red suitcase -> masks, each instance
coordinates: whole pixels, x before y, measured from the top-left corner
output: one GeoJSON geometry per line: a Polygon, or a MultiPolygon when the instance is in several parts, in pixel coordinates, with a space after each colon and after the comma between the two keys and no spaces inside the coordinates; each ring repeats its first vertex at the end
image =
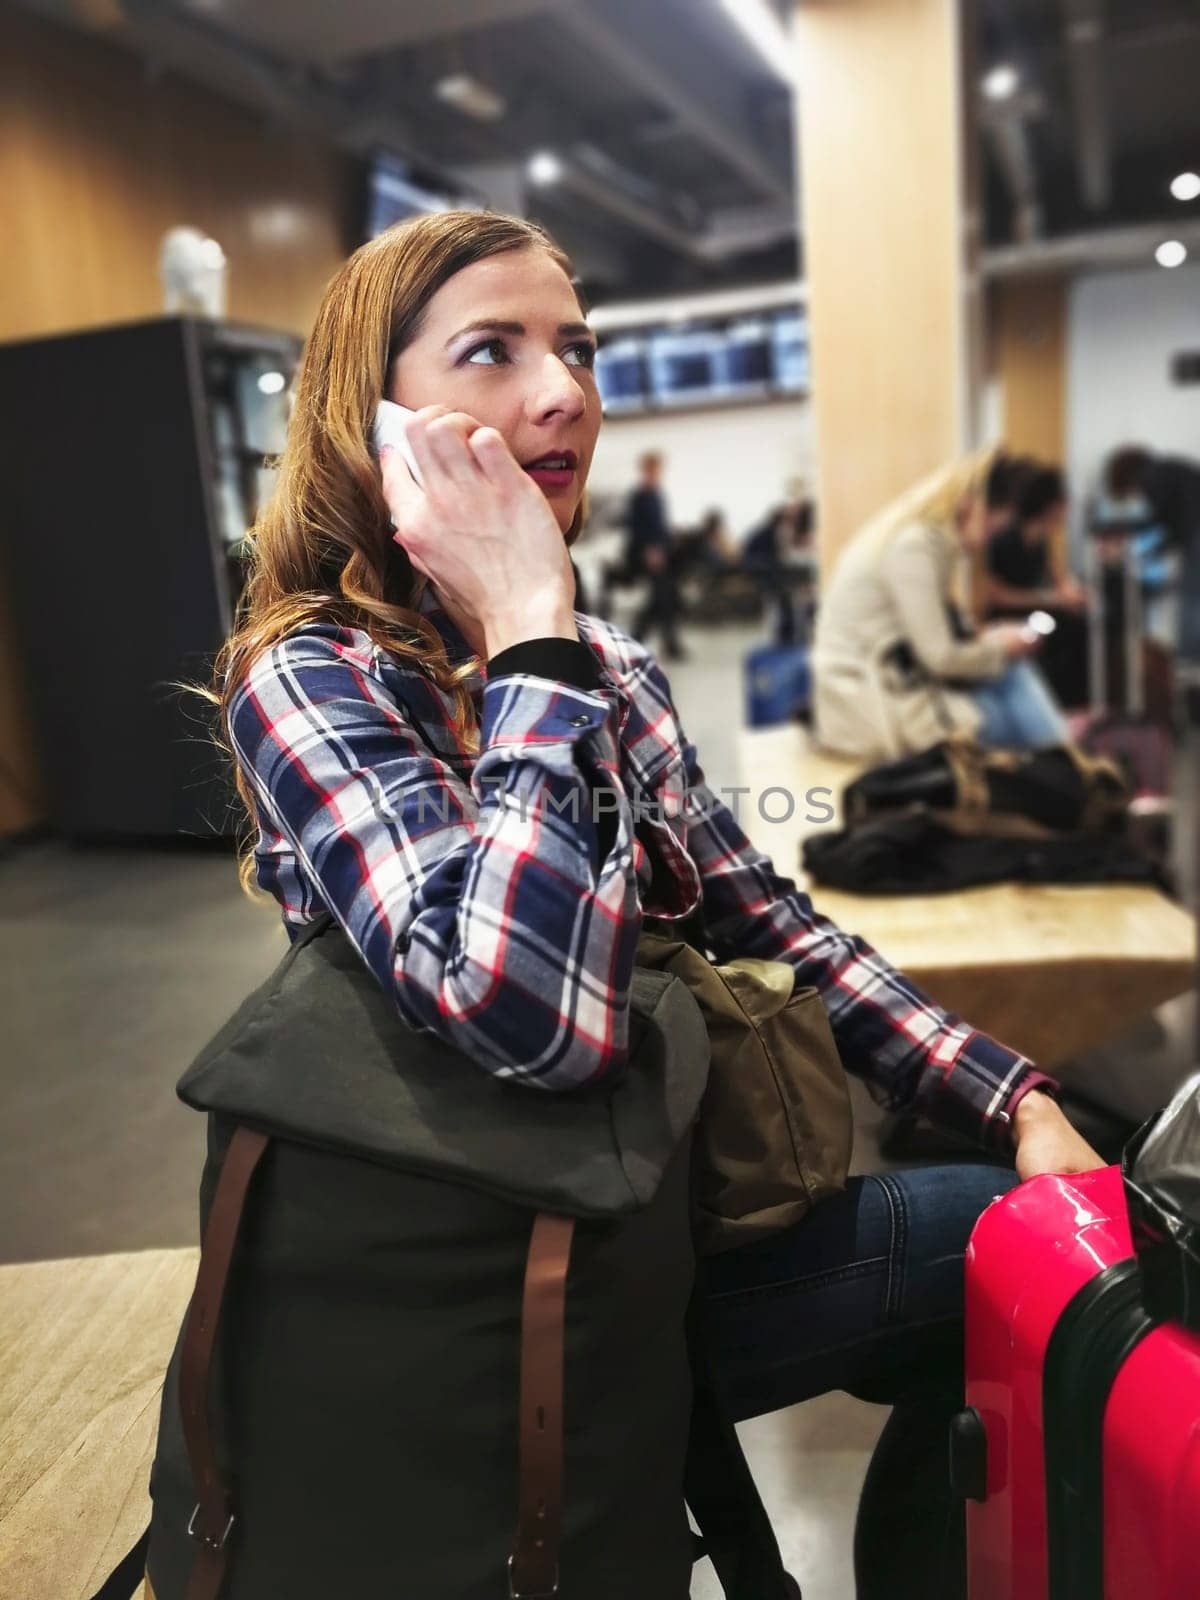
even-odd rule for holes
{"type": "Polygon", "coordinates": [[[955,1422],[951,1448],[952,1474],[967,1500],[969,1600],[1196,1600],[1200,1595],[1200,1337],[1176,1323],[1157,1323],[1146,1308],[1120,1170],[1115,1167],[1076,1177],[1042,1177],[1025,1184],[986,1210],[975,1230],[966,1256],[966,1410],[955,1422]]]}

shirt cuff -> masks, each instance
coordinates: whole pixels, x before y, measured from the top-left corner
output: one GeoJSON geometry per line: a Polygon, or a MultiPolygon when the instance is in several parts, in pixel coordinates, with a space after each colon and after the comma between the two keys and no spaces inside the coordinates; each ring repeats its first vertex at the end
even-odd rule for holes
{"type": "MultiPolygon", "coordinates": [[[[537,754],[543,763],[563,771],[573,769],[576,758],[571,749],[578,741],[601,730],[610,716],[610,705],[600,689],[586,690],[561,681],[505,674],[485,682],[480,717],[481,747],[475,770],[479,776],[481,763],[490,764],[502,750],[510,755],[517,746],[527,755],[537,754]]],[[[618,759],[615,747],[609,753],[614,763],[618,759]]]]}
{"type": "Polygon", "coordinates": [[[588,690],[598,688],[601,682],[598,662],[592,649],[581,640],[551,636],[522,641],[499,652],[487,662],[487,680],[503,675],[526,674],[588,690]]]}
{"type": "Polygon", "coordinates": [[[1007,1120],[1009,1140],[1015,1150],[1016,1112],[1019,1105],[1027,1094],[1036,1090],[1045,1094],[1057,1101],[1061,1092],[1061,1086],[1057,1081],[1035,1069],[1030,1069],[1020,1080],[1010,1095],[1003,1108],[1001,1115],[1007,1120]]]}

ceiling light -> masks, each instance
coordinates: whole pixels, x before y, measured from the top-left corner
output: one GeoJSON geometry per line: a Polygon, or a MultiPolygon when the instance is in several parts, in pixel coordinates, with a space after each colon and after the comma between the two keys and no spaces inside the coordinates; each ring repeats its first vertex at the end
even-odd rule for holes
{"type": "Polygon", "coordinates": [[[437,98],[462,113],[479,121],[494,121],[500,119],[506,111],[506,103],[500,95],[466,73],[458,73],[443,78],[436,84],[434,92],[437,98]]]}
{"type": "Polygon", "coordinates": [[[1170,188],[1172,196],[1180,201],[1191,201],[1200,197],[1200,175],[1190,171],[1179,174],[1172,182],[1170,188]]]}
{"type": "Polygon", "coordinates": [[[1187,258],[1188,253],[1184,244],[1176,240],[1169,240],[1159,245],[1155,252],[1155,258],[1158,264],[1165,268],[1174,268],[1182,265],[1187,258]]]}
{"type": "Polygon", "coordinates": [[[562,161],[551,151],[540,151],[532,156],[527,165],[527,175],[533,183],[543,186],[555,183],[561,178],[563,171],[562,161]]]}
{"type": "Polygon", "coordinates": [[[981,87],[985,96],[994,101],[1001,101],[1011,98],[1016,92],[1020,83],[1020,76],[1015,66],[1010,63],[1001,63],[989,70],[983,77],[981,87]]]}
{"type": "Polygon", "coordinates": [[[286,385],[286,380],[284,374],[278,371],[266,371],[259,375],[256,386],[263,395],[274,395],[282,392],[286,385]]]}
{"type": "Polygon", "coordinates": [[[794,82],[795,70],[793,38],[774,7],[768,0],[720,0],[721,6],[738,25],[765,62],[781,80],[790,85],[794,82]]]}

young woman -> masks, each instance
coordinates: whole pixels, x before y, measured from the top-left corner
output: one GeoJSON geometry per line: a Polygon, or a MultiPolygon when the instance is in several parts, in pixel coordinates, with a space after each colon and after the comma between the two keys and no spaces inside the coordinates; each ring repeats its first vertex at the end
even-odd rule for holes
{"type": "Polygon", "coordinates": [[[1087,706],[1091,695],[1088,679],[1089,633],[1086,590],[1065,564],[1062,548],[1068,507],[1067,486],[1062,472],[1056,467],[1030,463],[1011,503],[1011,519],[989,536],[984,554],[983,596],[986,620],[1025,621],[1034,610],[1049,613],[1055,628],[1045,639],[1038,666],[1056,700],[1067,710],[1087,706]]]}
{"type": "Polygon", "coordinates": [[[1060,710],[1031,658],[1038,647],[1038,636],[1019,623],[997,623],[976,634],[964,626],[953,605],[954,577],[964,553],[980,551],[989,536],[988,478],[997,457],[992,450],[948,466],[912,489],[870,521],[845,550],[822,594],[813,654],[815,727],[823,747],[872,760],[914,753],[953,735],[967,735],[990,747],[1033,748],[1064,743],[1070,737],[1060,710]]]}
{"type": "MultiPolygon", "coordinates": [[[[643,915],[678,918],[700,908],[712,953],[784,959],[823,995],[844,1062],[896,1106],[919,1102],[1028,1175],[1095,1164],[1029,1061],[938,1009],[864,943],[833,926],[747,840],[730,811],[709,790],[654,656],[617,629],[574,610],[570,558],[601,418],[591,335],[564,256],[541,230],[519,219],[452,212],[403,224],[359,250],[330,284],[305,353],[277,495],[255,532],[247,603],[217,675],[242,793],[258,833],[244,870],[278,900],[289,930],[330,909],[407,1023],[455,1043],[482,1068],[547,1092],[567,1091],[620,1071],[626,1048],[631,969],[643,915]],[[381,396],[409,407],[420,488],[398,453],[374,459],[367,438],[381,396]]],[[[792,1232],[704,1266],[714,1354],[733,1407],[745,1417],[839,1386],[898,1407],[868,1481],[859,1531],[861,1595],[937,1594],[945,1523],[944,1418],[958,1399],[962,1249],[980,1209],[1013,1179],[997,1164],[859,1178],[792,1232]]]]}

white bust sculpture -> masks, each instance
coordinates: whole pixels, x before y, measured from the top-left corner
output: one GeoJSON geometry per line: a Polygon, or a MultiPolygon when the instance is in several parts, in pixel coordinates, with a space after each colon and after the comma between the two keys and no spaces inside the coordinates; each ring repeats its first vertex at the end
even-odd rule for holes
{"type": "Polygon", "coordinates": [[[160,274],[163,281],[165,308],[168,313],[189,313],[218,318],[225,314],[226,256],[217,241],[191,226],[181,225],[172,228],[163,236],[160,253],[160,274]]]}

